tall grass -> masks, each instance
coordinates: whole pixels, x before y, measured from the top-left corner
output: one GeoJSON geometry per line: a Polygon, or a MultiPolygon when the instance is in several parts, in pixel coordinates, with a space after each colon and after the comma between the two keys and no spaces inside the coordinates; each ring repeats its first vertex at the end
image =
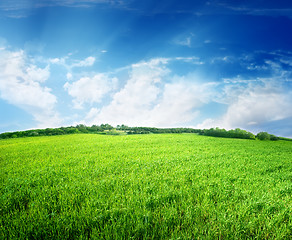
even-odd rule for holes
{"type": "Polygon", "coordinates": [[[181,239],[292,239],[292,203],[291,199],[292,187],[292,143],[285,141],[273,142],[215,138],[190,134],[167,134],[159,135],[108,136],[98,135],[74,135],[0,140],[0,179],[1,183],[0,214],[0,238],[5,239],[181,239]]]}

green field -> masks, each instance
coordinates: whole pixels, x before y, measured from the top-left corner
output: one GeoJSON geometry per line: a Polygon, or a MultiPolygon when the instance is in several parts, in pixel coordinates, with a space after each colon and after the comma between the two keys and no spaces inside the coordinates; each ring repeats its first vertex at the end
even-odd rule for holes
{"type": "Polygon", "coordinates": [[[160,134],[117,136],[75,134],[63,136],[41,137],[0,140],[0,178],[1,182],[0,215],[0,239],[187,239],[292,239],[292,142],[284,141],[264,141],[207,137],[194,134],[160,134]]]}

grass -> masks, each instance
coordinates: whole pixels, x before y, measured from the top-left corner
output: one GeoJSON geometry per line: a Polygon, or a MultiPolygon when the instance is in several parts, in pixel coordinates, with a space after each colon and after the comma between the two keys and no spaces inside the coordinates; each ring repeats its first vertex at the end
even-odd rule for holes
{"type": "Polygon", "coordinates": [[[1,183],[0,214],[0,239],[183,239],[292,239],[292,203],[291,199],[292,189],[292,143],[285,141],[258,141],[238,139],[228,139],[200,136],[193,134],[163,134],[153,135],[112,136],[108,135],[72,135],[0,140],[0,179],[1,183]]]}

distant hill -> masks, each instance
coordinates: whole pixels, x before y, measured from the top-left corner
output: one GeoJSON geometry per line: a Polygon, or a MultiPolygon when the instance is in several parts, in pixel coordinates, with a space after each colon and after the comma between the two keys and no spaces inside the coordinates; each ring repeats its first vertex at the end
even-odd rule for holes
{"type": "Polygon", "coordinates": [[[81,124],[75,126],[55,128],[37,129],[22,131],[11,132],[7,132],[0,134],[0,139],[15,138],[25,137],[42,136],[62,135],[83,133],[94,134],[120,135],[133,134],[150,134],[173,133],[194,133],[207,136],[230,138],[250,139],[255,140],[255,139],[264,140],[285,140],[292,141],[292,139],[280,137],[270,134],[266,132],[261,132],[256,135],[248,131],[237,128],[233,130],[228,130],[217,128],[204,129],[182,128],[166,128],[144,127],[131,127],[124,125],[118,125],[114,127],[109,124],[105,124],[88,126],[81,124]]]}

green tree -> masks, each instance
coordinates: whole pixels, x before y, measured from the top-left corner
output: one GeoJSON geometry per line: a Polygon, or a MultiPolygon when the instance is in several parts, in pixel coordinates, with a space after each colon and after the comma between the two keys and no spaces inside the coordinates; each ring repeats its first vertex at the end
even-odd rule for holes
{"type": "Polygon", "coordinates": [[[260,140],[270,140],[270,134],[266,132],[261,132],[257,134],[256,137],[257,138],[260,140]]]}

